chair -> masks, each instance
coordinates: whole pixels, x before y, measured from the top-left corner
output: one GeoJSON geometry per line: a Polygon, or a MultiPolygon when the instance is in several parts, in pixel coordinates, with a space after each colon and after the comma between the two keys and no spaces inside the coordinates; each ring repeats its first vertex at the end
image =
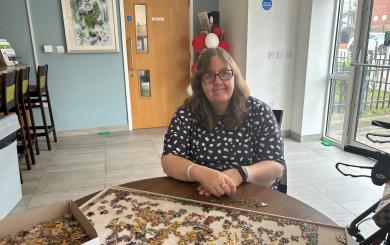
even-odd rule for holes
{"type": "Polygon", "coordinates": [[[35,126],[35,130],[40,131],[35,134],[39,137],[45,136],[47,144],[48,150],[51,150],[51,145],[49,135],[52,131],[53,134],[54,142],[57,142],[56,132],[55,127],[54,120],[50,98],[49,94],[48,85],[48,65],[38,66],[37,77],[37,85],[33,85],[29,86],[29,92],[32,108],[40,108],[41,113],[42,117],[42,121],[43,125],[41,126],[35,126]],[[44,103],[47,103],[50,119],[50,125],[48,125],[47,121],[44,107],[45,107],[44,103]]]}
{"type": "MultiPolygon", "coordinates": [[[[286,194],[287,192],[287,166],[285,166],[282,177],[278,186],[277,189],[279,191],[286,194]]],[[[280,127],[281,127],[283,116],[283,110],[273,110],[273,112],[278,123],[280,127]]]]}
{"type": "Polygon", "coordinates": [[[32,107],[30,99],[28,87],[29,87],[29,77],[30,67],[19,69],[18,73],[17,100],[22,114],[26,120],[25,122],[26,132],[27,133],[26,138],[29,144],[28,144],[31,156],[33,160],[33,164],[35,164],[35,158],[34,160],[33,150],[32,146],[35,145],[35,150],[37,155],[40,153],[37,138],[35,126],[34,115],[33,117],[32,107]],[[29,125],[30,122],[31,128],[29,125]],[[27,113],[29,116],[28,118],[27,113]]]}
{"type": "MultiPolygon", "coordinates": [[[[20,111],[16,97],[17,85],[16,81],[17,77],[16,71],[12,71],[4,74],[1,77],[1,86],[0,111],[6,115],[7,115],[15,111],[18,117],[19,123],[21,125],[25,122],[26,118],[24,118],[20,111]],[[22,119],[24,120],[22,124],[22,119]]],[[[22,127],[17,131],[19,132],[22,145],[18,146],[19,160],[24,156],[26,161],[27,169],[31,170],[31,160],[28,153],[28,144],[26,138],[26,134],[25,127],[21,126],[22,127]]]]}

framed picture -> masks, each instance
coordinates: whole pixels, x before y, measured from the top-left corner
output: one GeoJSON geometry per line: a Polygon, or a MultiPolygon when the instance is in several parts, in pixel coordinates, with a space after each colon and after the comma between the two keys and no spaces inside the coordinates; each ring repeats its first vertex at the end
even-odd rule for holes
{"type": "Polygon", "coordinates": [[[209,29],[211,25],[210,24],[209,18],[208,16],[208,12],[206,11],[202,12],[199,12],[198,15],[200,26],[201,29],[205,29],[205,28],[209,29]]]}
{"type": "Polygon", "coordinates": [[[117,0],[61,0],[65,33],[67,49],[67,52],[72,53],[110,52],[118,52],[118,38],[116,9],[115,2],[117,0]]]}

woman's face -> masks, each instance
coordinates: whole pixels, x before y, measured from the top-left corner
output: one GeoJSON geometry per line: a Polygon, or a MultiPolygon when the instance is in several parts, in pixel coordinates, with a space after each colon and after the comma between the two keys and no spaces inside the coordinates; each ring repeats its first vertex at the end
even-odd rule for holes
{"type": "Polygon", "coordinates": [[[202,87],[203,91],[213,107],[222,106],[227,106],[233,93],[234,87],[234,75],[231,69],[217,54],[211,57],[209,69],[202,74],[202,87]]]}

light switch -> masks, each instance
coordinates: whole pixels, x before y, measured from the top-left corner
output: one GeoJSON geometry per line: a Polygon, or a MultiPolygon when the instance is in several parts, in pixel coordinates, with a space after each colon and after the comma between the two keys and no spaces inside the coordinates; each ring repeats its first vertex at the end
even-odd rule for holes
{"type": "Polygon", "coordinates": [[[64,46],[57,46],[56,49],[57,49],[57,53],[64,53],[64,46]]]}
{"type": "Polygon", "coordinates": [[[51,45],[44,45],[43,48],[44,48],[44,52],[47,53],[52,53],[53,51],[53,49],[51,45]]]}

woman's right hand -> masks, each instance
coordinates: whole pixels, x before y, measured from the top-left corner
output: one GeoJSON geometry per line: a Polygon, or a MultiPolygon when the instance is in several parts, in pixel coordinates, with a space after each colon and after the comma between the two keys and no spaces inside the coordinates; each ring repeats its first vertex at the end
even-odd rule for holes
{"type": "Polygon", "coordinates": [[[197,165],[192,168],[191,173],[191,178],[197,181],[201,184],[202,188],[202,193],[200,191],[200,194],[204,193],[208,192],[217,197],[221,196],[225,194],[230,195],[234,195],[236,192],[236,185],[233,180],[223,173],[213,169],[202,166],[197,165]]]}

